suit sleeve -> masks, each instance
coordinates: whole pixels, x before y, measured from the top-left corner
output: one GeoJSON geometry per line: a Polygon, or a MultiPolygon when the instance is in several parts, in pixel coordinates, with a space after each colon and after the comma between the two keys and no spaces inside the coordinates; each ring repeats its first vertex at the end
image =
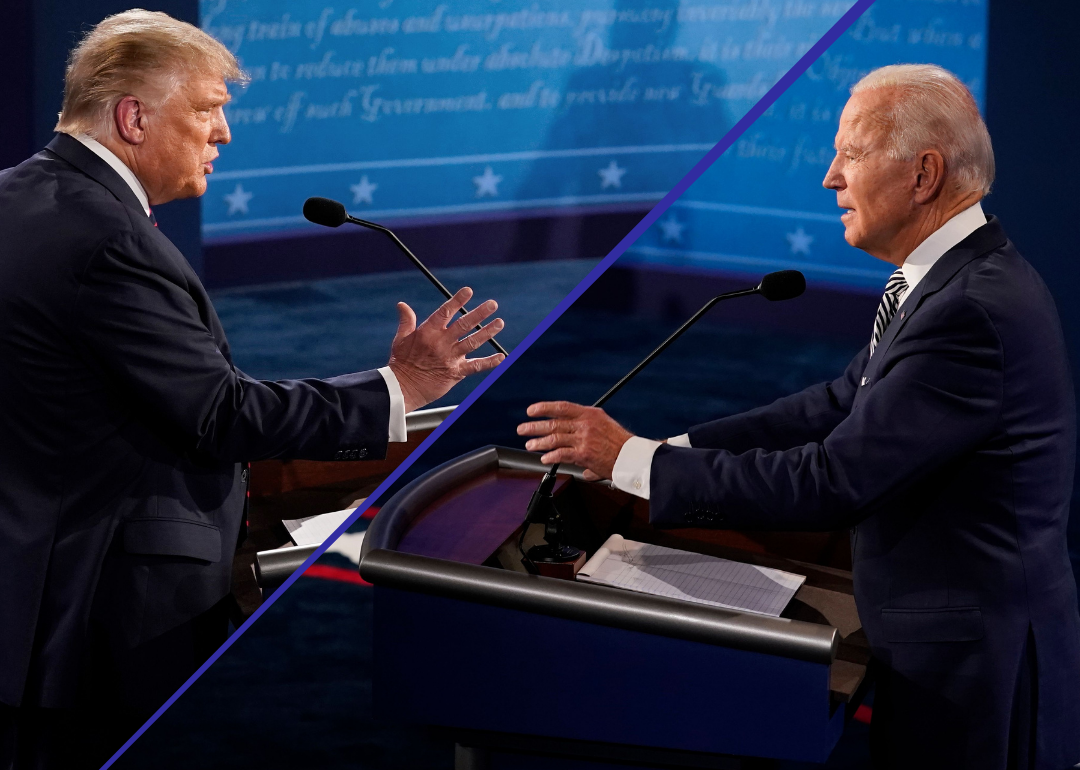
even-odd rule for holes
{"type": "Polygon", "coordinates": [[[125,232],[110,239],[98,249],[81,276],[75,309],[78,340],[93,360],[147,421],[185,452],[219,461],[234,462],[279,457],[318,459],[377,459],[385,456],[389,428],[390,399],[384,378],[376,371],[355,373],[324,380],[308,379],[270,382],[251,379],[230,363],[220,351],[187,286],[187,279],[146,235],[125,232]]]}
{"type": "Polygon", "coordinates": [[[822,441],[781,450],[754,449],[738,453],[722,450],[683,449],[662,446],[654,455],[651,471],[651,521],[662,526],[705,526],[793,530],[836,529],[856,524],[877,506],[988,439],[998,423],[1002,401],[1003,357],[999,338],[986,312],[972,300],[959,298],[933,319],[912,317],[903,337],[896,340],[889,351],[889,367],[854,405],[850,414],[822,441]]]}
{"type": "Polygon", "coordinates": [[[870,356],[868,345],[849,365],[841,377],[831,382],[814,385],[801,392],[777,400],[769,405],[693,427],[689,432],[690,443],[694,448],[723,449],[736,454],[758,448],[769,450],[782,450],[812,442],[820,442],[849,415],[860,377],[870,356]]]}

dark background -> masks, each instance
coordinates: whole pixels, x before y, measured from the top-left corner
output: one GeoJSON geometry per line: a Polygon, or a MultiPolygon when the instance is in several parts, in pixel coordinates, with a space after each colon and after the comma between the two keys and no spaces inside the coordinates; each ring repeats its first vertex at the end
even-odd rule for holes
{"type": "MultiPolygon", "coordinates": [[[[306,579],[299,582],[137,745],[119,767],[449,767],[448,746],[430,736],[374,722],[370,699],[370,595],[364,587],[306,579]]],[[[990,0],[986,116],[997,157],[997,183],[983,208],[999,217],[1013,241],[1040,272],[1056,297],[1076,373],[1080,364],[1080,272],[1076,264],[1076,188],[1080,158],[1073,146],[1080,115],[1076,94],[1080,76],[1080,8],[1071,0],[990,0]]],[[[753,299],[717,310],[611,404],[611,412],[641,434],[663,436],[683,431],[691,422],[738,411],[835,375],[867,340],[876,296],[811,287],[804,297],[782,308],[753,299]]],[[[558,397],[590,402],[713,293],[743,282],[700,274],[615,268],[467,413],[406,477],[489,442],[521,446],[513,431],[527,400],[558,397]],[[579,341],[584,329],[595,342],[588,348],[579,341]]],[[[47,144],[60,106],[66,54],[87,26],[129,5],[102,0],[4,0],[0,32],[0,98],[6,109],[0,125],[0,169],[20,162],[47,144]]],[[[162,227],[213,289],[405,269],[389,252],[374,252],[372,236],[359,232],[201,246],[198,202],[190,199],[154,209],[162,227]],[[352,256],[359,251],[370,255],[362,263],[352,256]]],[[[644,211],[584,216],[522,218],[403,229],[401,237],[436,268],[467,264],[472,250],[502,262],[601,257],[626,234],[644,211]]],[[[196,0],[143,4],[197,23],[196,0]]],[[[1069,548],[1075,564],[1080,558],[1080,519],[1075,491],[1069,548]]],[[[859,760],[834,759],[834,766],[859,766],[859,760]]]]}

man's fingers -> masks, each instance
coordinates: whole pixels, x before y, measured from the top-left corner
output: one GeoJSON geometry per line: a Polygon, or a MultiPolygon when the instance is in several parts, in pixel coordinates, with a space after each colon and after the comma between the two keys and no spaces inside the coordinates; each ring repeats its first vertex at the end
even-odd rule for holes
{"type": "Polygon", "coordinates": [[[490,316],[498,309],[498,303],[494,300],[488,300],[464,315],[460,316],[451,328],[454,330],[458,337],[462,337],[475,327],[481,324],[484,320],[490,316]]]}
{"type": "Polygon", "coordinates": [[[397,307],[399,318],[399,324],[395,337],[401,337],[406,336],[414,331],[416,327],[416,317],[415,313],[410,306],[403,302],[398,302],[397,307]]]}
{"type": "Polygon", "coordinates": [[[466,305],[473,294],[473,290],[468,287],[463,287],[456,292],[453,297],[442,304],[428,319],[438,324],[440,328],[446,328],[457,312],[466,305]]]}
{"type": "Polygon", "coordinates": [[[504,328],[505,325],[502,319],[496,319],[467,337],[455,343],[451,348],[451,352],[456,355],[464,355],[475,350],[491,339],[504,328]]]}
{"type": "Polygon", "coordinates": [[[517,426],[517,434],[523,436],[540,436],[552,433],[563,433],[567,434],[574,433],[576,426],[573,421],[567,420],[543,420],[523,423],[517,426]]]}
{"type": "Polygon", "coordinates": [[[554,402],[538,402],[531,405],[527,408],[527,414],[531,417],[547,416],[556,417],[575,417],[579,415],[587,408],[571,402],[561,401],[554,402]]]}
{"type": "Polygon", "coordinates": [[[480,358],[468,359],[461,365],[460,372],[466,376],[480,373],[492,369],[501,363],[505,358],[504,354],[498,353],[490,356],[480,358]]]}
{"type": "Polygon", "coordinates": [[[525,447],[528,451],[543,451],[552,450],[559,447],[574,447],[573,443],[574,439],[572,434],[568,433],[555,432],[531,439],[526,442],[525,447]]]}
{"type": "Polygon", "coordinates": [[[541,455],[541,462],[546,465],[552,465],[556,463],[565,464],[574,464],[576,455],[575,451],[571,448],[567,447],[561,447],[541,455]]]}

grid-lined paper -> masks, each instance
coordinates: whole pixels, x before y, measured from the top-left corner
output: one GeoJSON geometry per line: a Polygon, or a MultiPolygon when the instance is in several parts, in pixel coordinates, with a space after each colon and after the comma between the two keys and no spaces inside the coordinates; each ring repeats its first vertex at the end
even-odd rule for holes
{"type": "Polygon", "coordinates": [[[633,591],[778,617],[806,577],[782,571],[674,549],[627,540],[618,535],[612,535],[578,573],[578,580],[612,586],[633,591]]]}

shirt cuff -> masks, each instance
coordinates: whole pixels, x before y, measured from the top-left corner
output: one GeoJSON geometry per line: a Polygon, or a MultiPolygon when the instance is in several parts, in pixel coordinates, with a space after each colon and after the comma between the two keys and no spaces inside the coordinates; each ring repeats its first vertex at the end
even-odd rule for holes
{"type": "Polygon", "coordinates": [[[408,438],[406,425],[404,397],[397,379],[390,367],[383,367],[378,369],[379,374],[383,377],[387,387],[390,399],[390,408],[388,442],[407,442],[408,438]]]}
{"type": "Polygon", "coordinates": [[[683,434],[668,439],[667,441],[668,445],[677,447],[692,448],[690,440],[689,433],[683,434]]]}
{"type": "Polygon", "coordinates": [[[613,468],[612,481],[615,487],[630,494],[646,499],[650,496],[651,463],[656,449],[661,446],[661,442],[634,436],[624,442],[613,468]]]}

